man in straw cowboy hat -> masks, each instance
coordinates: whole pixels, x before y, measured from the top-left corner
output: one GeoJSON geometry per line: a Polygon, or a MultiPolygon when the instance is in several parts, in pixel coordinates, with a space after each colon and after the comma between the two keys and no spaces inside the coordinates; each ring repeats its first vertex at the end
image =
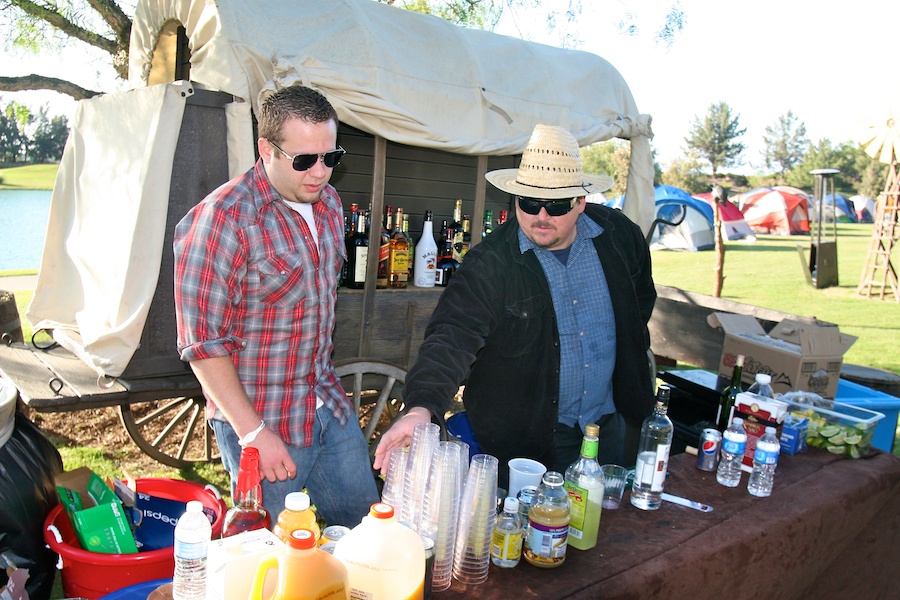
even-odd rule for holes
{"type": "Polygon", "coordinates": [[[530,457],[561,473],[578,458],[586,424],[600,424],[600,463],[633,464],[634,456],[624,456],[625,419],[638,427],[652,409],[654,399],[647,353],[650,343],[648,324],[656,298],[648,246],[639,228],[618,210],[585,202],[585,195],[608,190],[613,182],[609,176],[583,174],[577,140],[562,127],[536,125],[518,168],[493,171],[485,175],[490,183],[515,197],[517,215],[472,249],[442,295],[429,324],[415,364],[408,373],[404,389],[407,412],[384,435],[376,451],[375,468],[385,469],[389,450],[409,444],[415,424],[435,419],[440,423],[460,385],[466,383],[462,400],[480,450],[500,459],[500,486],[506,488],[506,462],[512,457],[530,457]]]}

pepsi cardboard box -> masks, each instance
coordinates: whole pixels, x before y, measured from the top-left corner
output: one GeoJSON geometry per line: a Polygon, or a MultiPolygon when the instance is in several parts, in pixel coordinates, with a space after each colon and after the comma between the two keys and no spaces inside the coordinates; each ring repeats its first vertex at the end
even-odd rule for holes
{"type": "Polygon", "coordinates": [[[741,392],[736,396],[732,417],[741,417],[744,421],[743,425],[747,435],[747,441],[742,464],[752,467],[754,454],[757,442],[764,435],[766,427],[771,426],[776,429],[776,435],[781,438],[783,423],[788,415],[789,409],[789,403],[747,392],[741,392]]]}
{"type": "MultiPolygon", "coordinates": [[[[136,543],[141,551],[155,550],[174,546],[174,532],[178,519],[186,512],[186,501],[163,498],[144,492],[136,491],[134,495],[134,508],[133,515],[135,527],[134,532],[136,543]]],[[[215,519],[215,512],[205,506],[203,512],[212,523],[215,519]]]]}
{"type": "Polygon", "coordinates": [[[84,550],[107,554],[130,554],[138,552],[131,526],[131,521],[119,498],[107,484],[87,467],[81,467],[72,471],[65,472],[56,478],[56,489],[69,518],[79,543],[84,550]]]}
{"type": "Polygon", "coordinates": [[[807,323],[785,318],[767,333],[754,316],[717,312],[709,315],[707,321],[713,327],[722,329],[725,334],[722,353],[718,365],[718,375],[730,380],[737,355],[743,354],[745,358],[742,380],[746,389],[754,382],[756,373],[771,374],[773,391],[784,394],[793,391],[809,391],[831,400],[835,397],[839,381],[843,355],[858,338],[841,333],[836,325],[821,323],[807,323]]]}

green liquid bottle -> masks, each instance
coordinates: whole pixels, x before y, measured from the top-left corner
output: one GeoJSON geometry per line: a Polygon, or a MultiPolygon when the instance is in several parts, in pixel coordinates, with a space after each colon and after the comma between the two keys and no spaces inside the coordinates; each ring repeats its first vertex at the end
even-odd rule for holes
{"type": "Polygon", "coordinates": [[[568,545],[579,550],[586,550],[594,547],[597,542],[605,483],[605,478],[597,460],[599,428],[597,424],[588,424],[585,429],[580,458],[566,469],[564,486],[569,496],[571,503],[568,545]]]}

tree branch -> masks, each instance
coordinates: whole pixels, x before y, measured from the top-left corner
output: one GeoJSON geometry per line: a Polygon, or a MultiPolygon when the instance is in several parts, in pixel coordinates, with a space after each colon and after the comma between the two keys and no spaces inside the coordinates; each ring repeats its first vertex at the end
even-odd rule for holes
{"type": "Polygon", "coordinates": [[[131,18],[125,13],[122,10],[116,2],[112,0],[87,0],[89,5],[107,22],[116,34],[119,41],[119,45],[123,45],[127,48],[129,44],[132,22],[131,18]]]}
{"type": "Polygon", "coordinates": [[[34,19],[44,21],[65,34],[93,46],[101,49],[114,56],[119,52],[119,45],[116,41],[108,39],[96,33],[83,28],[68,19],[61,13],[48,7],[29,0],[10,0],[10,4],[18,8],[34,19]]]}
{"type": "Polygon", "coordinates": [[[14,92],[19,91],[42,90],[50,90],[71,96],[74,100],[80,100],[90,98],[99,94],[100,92],[88,90],[70,82],[64,80],[32,74],[32,75],[13,77],[0,77],[0,91],[14,92]]]}

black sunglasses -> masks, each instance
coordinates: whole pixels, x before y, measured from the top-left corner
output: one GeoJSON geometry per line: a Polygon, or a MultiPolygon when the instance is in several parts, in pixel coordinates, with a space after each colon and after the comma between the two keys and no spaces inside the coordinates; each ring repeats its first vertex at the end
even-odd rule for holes
{"type": "Polygon", "coordinates": [[[319,154],[298,154],[291,156],[276,144],[267,139],[269,143],[286,157],[291,160],[293,169],[297,171],[306,171],[316,164],[320,158],[326,167],[333,168],[339,164],[346,151],[340,146],[335,150],[319,154]]]}
{"type": "Polygon", "coordinates": [[[557,200],[540,200],[528,197],[521,196],[517,196],[518,204],[522,211],[530,215],[538,215],[543,207],[549,216],[556,217],[565,215],[574,208],[579,197],[557,200]]]}

